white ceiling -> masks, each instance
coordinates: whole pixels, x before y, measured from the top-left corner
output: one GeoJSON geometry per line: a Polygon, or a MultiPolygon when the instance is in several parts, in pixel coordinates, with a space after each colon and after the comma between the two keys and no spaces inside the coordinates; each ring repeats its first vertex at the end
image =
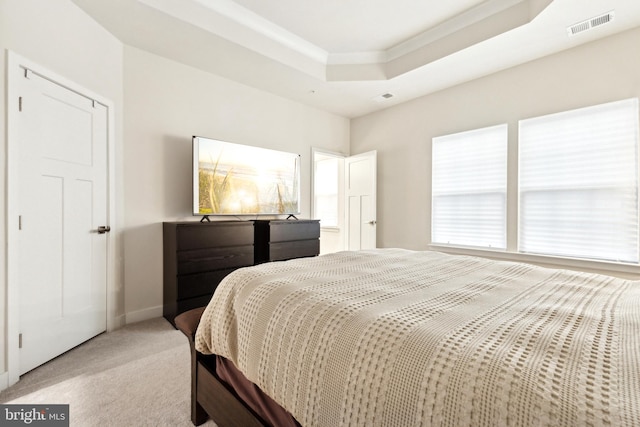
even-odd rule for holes
{"type": "MultiPolygon", "coordinates": [[[[411,0],[363,0],[359,1],[325,0],[318,2],[291,0],[268,1],[260,0],[235,0],[237,4],[317,46],[330,53],[347,53],[386,50],[416,35],[484,2],[483,0],[459,0],[437,1],[411,0]]],[[[216,2],[201,2],[215,5],[216,2]]]]}
{"type": "Polygon", "coordinates": [[[640,26],[640,0],[446,0],[324,0],[320,2],[307,0],[72,0],[125,43],[299,102],[347,117],[356,117],[507,68],[635,27],[640,26]],[[613,11],[613,21],[569,37],[567,27],[613,11]],[[393,94],[389,99],[382,94],[393,94]]]}

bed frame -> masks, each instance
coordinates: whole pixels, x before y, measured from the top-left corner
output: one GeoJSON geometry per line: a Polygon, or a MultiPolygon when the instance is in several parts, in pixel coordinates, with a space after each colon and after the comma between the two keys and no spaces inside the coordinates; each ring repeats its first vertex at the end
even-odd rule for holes
{"type": "Polygon", "coordinates": [[[189,341],[191,356],[191,419],[194,425],[202,425],[209,417],[220,427],[264,427],[268,425],[242,401],[239,396],[216,375],[216,356],[206,355],[198,352],[195,348],[195,335],[204,307],[182,313],[175,318],[175,326],[186,335],[189,341]]]}

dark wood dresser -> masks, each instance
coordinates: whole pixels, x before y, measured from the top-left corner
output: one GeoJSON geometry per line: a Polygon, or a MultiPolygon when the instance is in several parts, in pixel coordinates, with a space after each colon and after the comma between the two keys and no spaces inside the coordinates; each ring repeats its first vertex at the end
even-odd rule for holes
{"type": "Polygon", "coordinates": [[[173,324],[175,316],[180,313],[207,304],[220,281],[228,274],[238,268],[254,265],[254,224],[249,221],[218,221],[202,223],[195,222],[163,222],[163,255],[164,273],[163,296],[163,316],[173,324]]]}
{"type": "Polygon", "coordinates": [[[320,248],[320,225],[319,220],[255,220],[255,260],[256,264],[272,261],[278,261],[318,255],[320,248]]]}
{"type": "Polygon", "coordinates": [[[194,308],[203,306],[207,304],[221,280],[235,269],[266,262],[319,255],[320,220],[254,220],[256,221],[168,222],[163,223],[163,316],[175,326],[174,319],[176,315],[194,308]]]}

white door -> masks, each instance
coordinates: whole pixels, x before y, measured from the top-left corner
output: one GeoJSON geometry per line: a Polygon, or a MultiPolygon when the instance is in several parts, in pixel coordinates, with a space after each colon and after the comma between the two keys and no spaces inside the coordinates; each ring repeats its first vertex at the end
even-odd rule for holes
{"type": "Polygon", "coordinates": [[[32,72],[21,69],[15,93],[20,94],[19,111],[12,123],[14,156],[9,162],[16,162],[18,228],[17,278],[19,295],[20,375],[106,330],[106,282],[107,234],[98,232],[99,226],[107,226],[107,107],[32,72]]]}
{"type": "Polygon", "coordinates": [[[376,238],[377,222],[376,218],[377,155],[376,150],[345,158],[345,183],[347,234],[347,250],[371,249],[376,247],[376,238]]]}

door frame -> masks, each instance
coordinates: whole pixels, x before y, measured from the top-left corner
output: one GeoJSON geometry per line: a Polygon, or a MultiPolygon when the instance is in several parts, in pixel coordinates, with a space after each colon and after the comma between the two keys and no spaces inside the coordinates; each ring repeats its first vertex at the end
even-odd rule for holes
{"type": "MultiPolygon", "coordinates": [[[[349,218],[347,182],[348,177],[346,167],[347,161],[374,156],[376,160],[376,172],[373,177],[373,201],[376,211],[376,216],[373,220],[377,222],[377,151],[373,150],[355,155],[346,155],[339,152],[329,151],[324,149],[312,147],[312,152],[311,161],[312,165],[311,172],[311,213],[315,216],[315,185],[316,165],[317,157],[335,158],[341,161],[339,173],[339,188],[338,193],[339,201],[338,214],[339,218],[337,227],[322,227],[321,221],[321,233],[333,233],[338,235],[340,250],[348,250],[349,238],[351,232],[349,222],[349,218]]],[[[376,248],[377,246],[377,225],[374,224],[376,237],[376,248]]],[[[321,243],[321,254],[322,252],[322,245],[321,243]]]]}
{"type": "MultiPolygon", "coordinates": [[[[350,180],[350,171],[348,163],[350,162],[359,161],[359,159],[371,159],[373,156],[374,164],[374,172],[372,181],[373,193],[373,204],[375,215],[370,221],[374,221],[370,224],[374,227],[373,231],[374,237],[374,248],[377,248],[377,149],[349,156],[345,158],[344,175],[344,184],[345,188],[344,192],[345,202],[345,227],[346,231],[345,240],[345,249],[349,250],[350,241],[352,230],[350,223],[350,214],[349,199],[350,193],[348,188],[350,180]]],[[[359,233],[362,235],[362,223],[360,223],[359,233]]]]}
{"type": "Polygon", "coordinates": [[[15,125],[19,112],[18,107],[19,93],[17,80],[24,77],[26,70],[101,104],[107,107],[107,222],[112,231],[106,235],[107,243],[106,277],[107,333],[120,326],[117,321],[117,288],[116,259],[117,237],[115,183],[115,122],[114,105],[112,101],[92,92],[78,84],[47,69],[9,50],[7,50],[7,97],[6,101],[7,115],[7,188],[6,200],[7,206],[6,229],[7,238],[6,311],[6,336],[8,387],[19,381],[19,333],[20,305],[18,280],[20,272],[18,266],[18,227],[19,215],[17,190],[18,172],[16,133],[15,125]]]}

